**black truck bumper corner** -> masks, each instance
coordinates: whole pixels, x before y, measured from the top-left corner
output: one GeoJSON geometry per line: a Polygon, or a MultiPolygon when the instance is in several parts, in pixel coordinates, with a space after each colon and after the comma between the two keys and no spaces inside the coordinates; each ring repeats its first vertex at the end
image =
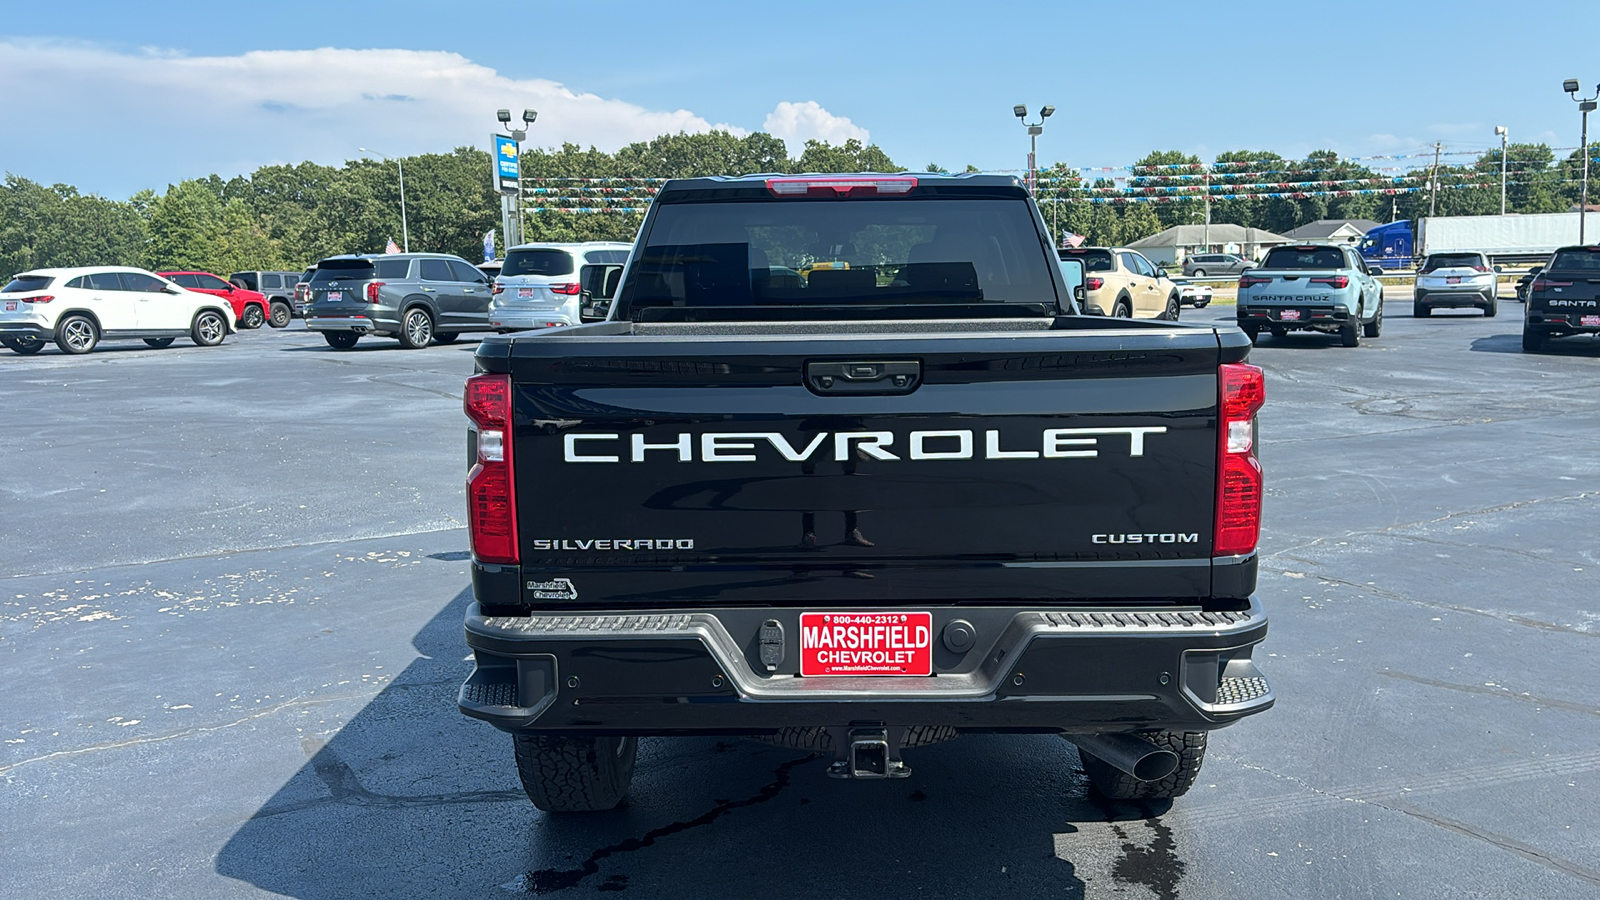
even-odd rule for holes
{"type": "Polygon", "coordinates": [[[967,731],[1114,731],[1215,729],[1271,707],[1275,696],[1250,656],[1267,632],[1266,615],[1254,601],[1241,611],[934,607],[934,634],[954,619],[969,621],[977,634],[970,650],[958,654],[936,641],[933,677],[799,677],[797,609],[692,609],[650,612],[592,612],[505,617],[485,616],[474,603],[464,625],[476,666],[458,694],[461,711],[504,730],[593,735],[752,734],[788,727],[869,721],[894,726],[948,726],[967,731]],[[763,622],[778,621],[790,637],[781,666],[765,672],[757,636],[763,622]]]}

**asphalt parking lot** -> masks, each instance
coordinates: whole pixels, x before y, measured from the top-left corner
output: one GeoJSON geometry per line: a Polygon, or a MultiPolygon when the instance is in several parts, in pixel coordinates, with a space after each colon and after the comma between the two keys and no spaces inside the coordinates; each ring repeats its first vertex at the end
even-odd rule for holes
{"type": "MultiPolygon", "coordinates": [[[[645,740],[629,804],[614,813],[554,818],[535,811],[516,784],[507,737],[456,712],[455,690],[469,667],[459,625],[469,594],[461,491],[464,423],[459,398],[474,342],[404,352],[382,339],[338,353],[304,330],[243,332],[219,348],[106,345],[88,357],[0,355],[0,512],[0,780],[0,894],[23,897],[497,897],[519,894],[721,897],[1594,897],[1600,894],[1600,835],[1592,812],[1600,783],[1600,704],[1594,684],[1600,624],[1600,437],[1600,341],[1557,341],[1546,356],[1520,353],[1520,304],[1504,299],[1498,319],[1459,310],[1411,320],[1408,294],[1392,291],[1384,335],[1347,350],[1330,336],[1265,337],[1251,358],[1269,371],[1261,430],[1269,482],[1260,595],[1273,621],[1260,661],[1279,695],[1277,708],[1215,735],[1197,788],[1171,806],[1115,805],[1089,796],[1073,747],[1057,738],[976,736],[907,752],[911,778],[874,784],[829,780],[823,759],[739,739],[645,740]]],[[[1227,306],[1183,313],[1188,320],[1232,319],[1227,306]]]]}

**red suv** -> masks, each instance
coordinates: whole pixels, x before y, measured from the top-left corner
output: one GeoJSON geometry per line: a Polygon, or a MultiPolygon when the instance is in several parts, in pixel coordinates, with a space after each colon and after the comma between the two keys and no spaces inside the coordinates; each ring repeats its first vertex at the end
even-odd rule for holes
{"type": "Polygon", "coordinates": [[[167,271],[156,273],[184,288],[225,298],[233,309],[238,327],[245,329],[259,329],[267,320],[267,299],[264,294],[238,287],[211,273],[188,271],[167,271]]]}

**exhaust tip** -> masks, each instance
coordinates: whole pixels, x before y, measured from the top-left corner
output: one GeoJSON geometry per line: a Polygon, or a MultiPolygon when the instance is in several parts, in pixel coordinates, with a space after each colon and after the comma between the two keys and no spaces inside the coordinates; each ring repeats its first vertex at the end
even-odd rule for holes
{"type": "Polygon", "coordinates": [[[1174,751],[1163,749],[1157,749],[1137,760],[1129,774],[1143,781],[1159,781],[1172,775],[1179,767],[1179,756],[1174,751]]]}
{"type": "Polygon", "coordinates": [[[1142,781],[1159,781],[1172,775],[1179,768],[1180,758],[1176,752],[1156,745],[1133,734],[1119,733],[1100,734],[1063,734],[1066,739],[1078,746],[1080,752],[1087,753],[1117,769],[1142,781]]]}

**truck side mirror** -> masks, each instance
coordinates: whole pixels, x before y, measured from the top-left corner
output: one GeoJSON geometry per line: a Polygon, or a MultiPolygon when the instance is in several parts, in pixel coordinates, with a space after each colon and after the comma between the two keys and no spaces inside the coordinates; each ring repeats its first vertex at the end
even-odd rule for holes
{"type": "Polygon", "coordinates": [[[1086,290],[1085,286],[1080,284],[1073,287],[1073,296],[1075,301],[1080,305],[1086,302],[1086,290]]]}

